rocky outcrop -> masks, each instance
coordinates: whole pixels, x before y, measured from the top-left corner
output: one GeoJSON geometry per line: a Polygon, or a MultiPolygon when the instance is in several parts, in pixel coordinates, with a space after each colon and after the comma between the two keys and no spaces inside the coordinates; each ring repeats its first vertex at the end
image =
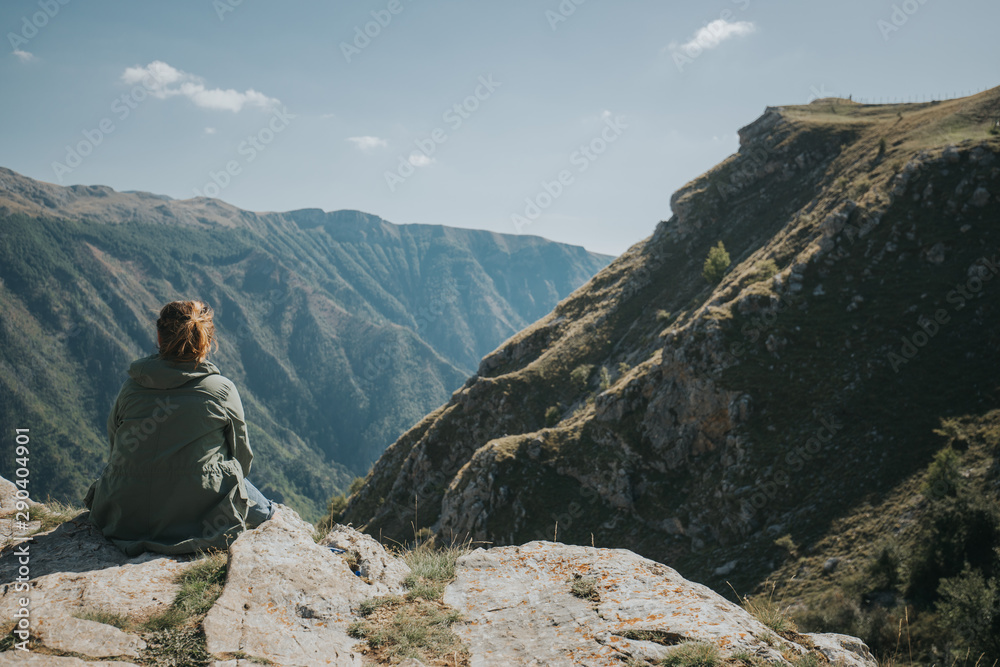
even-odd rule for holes
{"type": "MultiPolygon", "coordinates": [[[[712,645],[722,658],[752,654],[777,665],[813,651],[820,662],[865,667],[876,665],[860,640],[836,635],[777,636],[742,609],[703,586],[687,581],[671,568],[625,550],[582,547],[539,541],[516,547],[478,549],[458,558],[455,578],[445,589],[443,602],[460,615],[452,629],[465,645],[470,666],[566,665],[617,666],[629,658],[644,664],[664,658],[688,641],[712,645]]],[[[283,505],[272,519],[240,536],[230,547],[224,588],[202,623],[204,647],[216,667],[269,664],[275,667],[358,666],[364,663],[361,643],[347,634],[348,626],[360,618],[359,605],[369,598],[405,591],[403,580],[410,571],[401,558],[386,551],[372,537],[338,525],[317,544],[312,527],[283,505]]],[[[136,619],[147,618],[174,600],[178,576],[199,561],[151,554],[128,560],[87,523],[86,513],[54,530],[7,546],[0,556],[0,618],[17,620],[27,597],[29,650],[13,647],[0,654],[0,665],[54,666],[134,665],[155,659],[146,642],[156,637],[107,625],[95,611],[136,619]],[[29,590],[17,590],[18,548],[30,552],[29,590]]]]}

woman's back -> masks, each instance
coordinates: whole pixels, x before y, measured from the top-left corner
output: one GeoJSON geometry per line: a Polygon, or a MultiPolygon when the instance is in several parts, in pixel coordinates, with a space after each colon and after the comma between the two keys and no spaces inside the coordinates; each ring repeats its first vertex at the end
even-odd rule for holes
{"type": "Polygon", "coordinates": [[[164,553],[187,553],[212,547],[223,548],[245,528],[249,510],[256,503],[270,505],[244,478],[249,471],[253,456],[249,446],[242,404],[235,386],[211,363],[202,359],[182,360],[167,358],[161,353],[134,361],[108,418],[110,453],[107,468],[88,493],[87,504],[91,509],[91,520],[126,553],[135,554],[148,550],[164,553]]]}

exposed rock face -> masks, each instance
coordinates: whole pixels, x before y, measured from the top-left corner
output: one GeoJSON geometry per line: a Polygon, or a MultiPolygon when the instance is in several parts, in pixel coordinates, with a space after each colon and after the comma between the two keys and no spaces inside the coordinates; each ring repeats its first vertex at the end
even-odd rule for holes
{"type": "MultiPolygon", "coordinates": [[[[687,581],[671,568],[624,550],[571,546],[549,542],[533,542],[523,546],[479,549],[458,559],[455,580],[446,587],[443,601],[461,615],[453,629],[467,647],[471,665],[551,665],[618,666],[628,657],[657,661],[688,640],[712,644],[724,658],[744,650],[776,663],[818,649],[831,663],[862,667],[876,667],[863,643],[851,637],[825,635],[779,638],[743,610],[703,586],[687,581]]],[[[216,667],[248,667],[265,662],[276,667],[362,666],[361,643],[347,635],[347,626],[359,619],[358,606],[364,599],[400,591],[408,566],[368,536],[338,525],[318,545],[313,539],[313,527],[282,505],[272,519],[240,536],[231,546],[224,589],[203,621],[206,648],[216,667]],[[347,565],[349,558],[368,573],[357,577],[347,565]],[[348,554],[334,554],[324,543],[340,545],[348,554]]],[[[161,609],[177,590],[177,576],[195,561],[149,554],[127,560],[81,517],[25,544],[44,574],[31,578],[29,591],[16,591],[15,546],[8,546],[0,555],[2,594],[1,619],[15,619],[20,605],[15,596],[30,597],[30,652],[14,648],[0,653],[0,664],[63,667],[131,665],[149,660],[145,638],[96,621],[76,617],[82,611],[105,611],[141,619],[161,609]]]]}

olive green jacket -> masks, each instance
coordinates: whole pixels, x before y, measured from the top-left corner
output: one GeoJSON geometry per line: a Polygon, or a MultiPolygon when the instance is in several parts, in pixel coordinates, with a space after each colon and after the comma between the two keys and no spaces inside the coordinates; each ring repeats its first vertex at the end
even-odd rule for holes
{"type": "Polygon", "coordinates": [[[154,355],[134,361],[108,418],[110,450],[108,466],[89,490],[85,503],[91,509],[90,520],[127,555],[136,555],[148,550],[167,554],[188,553],[211,548],[225,548],[245,527],[248,505],[243,477],[249,473],[252,458],[242,404],[235,386],[211,362],[193,363],[171,362],[154,355]]]}

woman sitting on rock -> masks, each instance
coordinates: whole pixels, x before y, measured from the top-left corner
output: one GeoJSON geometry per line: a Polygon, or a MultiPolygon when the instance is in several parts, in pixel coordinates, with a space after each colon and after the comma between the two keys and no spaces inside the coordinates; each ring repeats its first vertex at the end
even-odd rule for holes
{"type": "Polygon", "coordinates": [[[200,301],[174,301],[163,307],[157,321],[159,353],[134,361],[108,418],[110,453],[107,467],[90,489],[85,500],[92,522],[129,556],[148,551],[170,554],[188,553],[211,548],[225,548],[243,530],[256,527],[272,516],[275,507],[247,480],[252,458],[242,404],[236,388],[206,357],[214,341],[213,310],[200,301]]]}

